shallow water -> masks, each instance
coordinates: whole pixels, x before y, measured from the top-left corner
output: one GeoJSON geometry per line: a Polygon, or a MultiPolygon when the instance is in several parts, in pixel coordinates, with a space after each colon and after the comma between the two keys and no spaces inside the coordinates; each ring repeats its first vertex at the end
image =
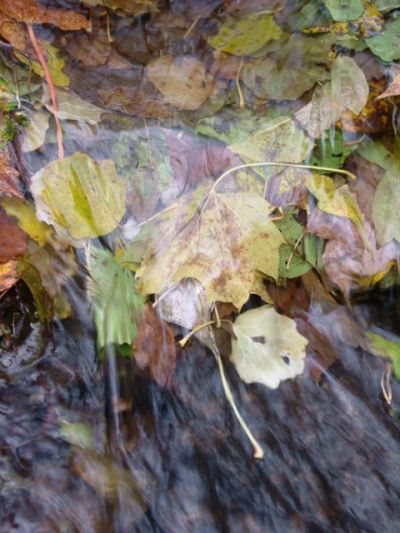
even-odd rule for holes
{"type": "MultiPolygon", "coordinates": [[[[33,532],[216,532],[315,531],[394,532],[400,519],[400,467],[399,384],[392,375],[389,382],[393,397],[390,407],[382,392],[382,380],[390,371],[388,361],[357,347],[360,330],[384,331],[398,339],[400,306],[396,279],[387,287],[352,292],[346,299],[338,288],[318,293],[322,277],[298,279],[272,294],[276,309],[296,320],[298,330],[310,340],[304,374],[271,390],[260,384],[245,385],[223,352],[226,373],[240,412],[264,450],[263,461],[252,458],[252,449],[225,398],[216,362],[210,351],[194,338],[183,348],[178,348],[176,371],[168,387],[161,387],[130,358],[122,357],[118,349],[109,345],[102,360],[96,347],[96,332],[86,295],[84,254],[78,250],[79,272],[67,281],[65,288],[72,310],[70,317],[39,325],[33,299],[22,281],[0,299],[0,531],[33,532]]],[[[240,162],[237,154],[227,153],[223,143],[195,132],[199,121],[224,108],[223,127],[229,130],[229,114],[263,121],[266,107],[244,87],[246,108],[239,107],[234,75],[227,74],[222,94],[197,111],[179,111],[170,106],[153,112],[150,108],[158,98],[142,69],[152,59],[165,54],[194,56],[210,66],[214,58],[205,38],[231,12],[241,8],[241,2],[189,2],[164,2],[159,12],[135,18],[110,13],[113,43],[107,42],[105,13],[95,10],[93,34],[65,32],[46,26],[37,26],[37,34],[62,49],[72,89],[82,98],[103,108],[106,113],[96,126],[67,120],[63,123],[65,156],[81,150],[96,159],[112,158],[122,176],[140,165],[134,147],[142,143],[155,159],[170,148],[175,178],[153,205],[130,198],[130,207],[114,235],[99,238],[95,244],[109,250],[116,234],[128,240],[135,236],[137,225],[197,186],[195,171],[200,168],[209,179],[216,179],[222,171],[240,162]],[[201,14],[196,26],[186,39],[187,23],[201,14]],[[108,54],[109,64],[102,64],[97,55],[108,54]]],[[[58,156],[53,123],[41,149],[23,154],[17,141],[14,149],[27,191],[32,175],[58,156]]],[[[364,69],[368,79],[382,77],[387,67],[369,52],[348,52],[364,69]]],[[[291,0],[276,15],[277,21],[295,34],[299,17],[291,0]]],[[[370,135],[376,139],[394,137],[390,122],[370,135]]],[[[285,103],[285,110],[295,111],[304,103],[301,98],[285,103]]],[[[184,327],[173,326],[176,341],[189,332],[184,327]]],[[[52,7],[76,7],[76,1],[55,1],[52,7]]],[[[246,308],[259,307],[261,300],[253,296],[246,308]]],[[[351,170],[361,163],[351,155],[347,168],[351,170]]],[[[28,97],[22,100],[22,110],[33,107],[28,97]]],[[[278,2],[259,2],[267,8],[278,2]]],[[[244,2],[253,10],[258,2],[244,2]]]]}

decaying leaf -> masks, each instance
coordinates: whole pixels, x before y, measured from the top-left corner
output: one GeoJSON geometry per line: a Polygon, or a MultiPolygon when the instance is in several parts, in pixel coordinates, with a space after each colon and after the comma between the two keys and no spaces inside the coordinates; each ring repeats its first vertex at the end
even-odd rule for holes
{"type": "Polygon", "coordinates": [[[294,121],[287,117],[279,117],[265,122],[261,128],[247,137],[245,141],[229,145],[230,150],[238,154],[248,163],[268,161],[273,162],[278,162],[299,163],[304,160],[312,149],[313,143],[296,125],[294,121]]]}
{"type": "Polygon", "coordinates": [[[256,272],[259,271],[275,279],[278,275],[279,255],[279,246],[284,242],[281,234],[269,219],[271,207],[262,197],[252,193],[223,193],[209,192],[204,198],[197,199],[191,195],[181,198],[175,208],[158,219],[152,239],[137,275],[142,292],[146,294],[157,294],[185,278],[195,278],[203,284],[210,304],[217,301],[232,302],[239,310],[247,300],[256,282],[256,272]]]}
{"type": "Polygon", "coordinates": [[[397,74],[394,78],[393,80],[384,92],[377,97],[377,99],[380,99],[400,95],[400,74],[397,74]]]}
{"type": "Polygon", "coordinates": [[[272,13],[250,13],[239,19],[235,18],[228,19],[220,28],[217,34],[213,38],[209,39],[209,44],[218,51],[240,56],[245,55],[249,55],[260,49],[263,45],[269,41],[279,39],[282,31],[278,25],[274,22],[272,13]]]}
{"type": "MultiPolygon", "coordinates": [[[[58,106],[57,115],[61,120],[71,120],[82,121],[93,125],[98,123],[104,110],[89,102],[80,98],[80,97],[73,92],[61,89],[56,89],[56,97],[58,106]]],[[[45,88],[41,103],[44,104],[49,111],[51,111],[51,103],[47,88],[45,88]]]]}
{"type": "Polygon", "coordinates": [[[23,256],[26,250],[27,242],[27,236],[18,226],[12,218],[0,207],[0,263],[5,263],[12,259],[23,256]]]}
{"type": "Polygon", "coordinates": [[[272,306],[264,306],[240,314],[233,324],[233,328],[236,338],[232,340],[232,350],[231,359],[242,379],[247,383],[261,383],[272,389],[277,388],[282,381],[293,378],[303,373],[304,369],[305,350],[308,340],[297,332],[295,321],[283,315],[278,314],[272,306]]]}
{"type": "Polygon", "coordinates": [[[39,110],[29,113],[29,121],[28,125],[25,129],[21,147],[23,152],[31,152],[40,148],[45,142],[46,133],[49,127],[50,114],[45,111],[39,110]]]}
{"type": "Polygon", "coordinates": [[[392,361],[393,365],[393,369],[396,379],[400,381],[400,343],[398,337],[395,339],[393,335],[389,336],[382,335],[376,332],[368,332],[367,335],[370,342],[370,346],[369,351],[371,351],[374,355],[383,357],[392,361]]]}
{"type": "Polygon", "coordinates": [[[388,21],[381,32],[365,41],[372,52],[384,61],[389,62],[394,61],[400,58],[400,19],[397,17],[388,21]]]}
{"type": "Polygon", "coordinates": [[[117,176],[114,164],[111,160],[95,161],[84,153],[78,152],[62,160],[54,160],[32,177],[31,190],[35,200],[38,218],[55,227],[56,231],[73,241],[88,238],[104,235],[114,230],[125,212],[126,187],[122,180],[117,176]]]}
{"type": "Polygon", "coordinates": [[[11,162],[10,159],[10,155],[7,149],[2,149],[4,150],[0,150],[0,196],[15,197],[23,197],[20,189],[20,185],[18,181],[18,172],[11,162]]]}
{"type": "Polygon", "coordinates": [[[372,216],[376,232],[378,243],[382,246],[394,239],[400,242],[400,170],[398,165],[393,165],[385,174],[379,183],[376,189],[372,205],[372,216]]]}
{"type": "Polygon", "coordinates": [[[27,235],[41,246],[43,246],[50,240],[50,236],[52,233],[52,229],[46,224],[38,220],[33,206],[20,198],[5,198],[1,200],[1,204],[8,215],[13,217],[18,221],[18,225],[27,235]]]}
{"type": "Polygon", "coordinates": [[[10,288],[15,284],[18,279],[18,274],[16,262],[15,260],[11,260],[7,262],[0,264],[0,295],[4,291],[8,290],[10,288]]]}
{"type": "Polygon", "coordinates": [[[31,24],[51,24],[63,30],[80,30],[90,28],[90,22],[86,17],[81,14],[71,10],[61,9],[55,9],[43,7],[37,0],[0,0],[0,11],[1,11],[16,21],[31,24]]]}
{"type": "Polygon", "coordinates": [[[340,119],[343,112],[348,109],[357,114],[362,110],[367,103],[369,91],[369,87],[363,71],[352,58],[345,56],[338,56],[336,59],[331,71],[331,80],[327,82],[321,87],[317,87],[310,102],[296,113],[296,119],[308,133],[313,138],[318,138],[324,135],[325,131],[333,125],[336,121],[340,119]]]}
{"type": "MultiPolygon", "coordinates": [[[[51,44],[45,41],[41,41],[42,48],[44,49],[44,53],[53,82],[57,87],[68,87],[70,83],[69,77],[63,72],[65,65],[65,61],[60,55],[59,50],[51,44]]],[[[15,53],[16,57],[23,63],[31,67],[35,74],[43,78],[45,77],[43,69],[39,62],[31,59],[16,50],[15,53]]]]}
{"type": "Polygon", "coordinates": [[[206,71],[204,64],[200,61],[190,56],[172,56],[166,55],[154,60],[146,66],[146,74],[148,78],[153,84],[163,95],[165,102],[179,109],[188,110],[196,110],[205,103],[215,89],[215,85],[212,77],[206,71]]]}
{"type": "Polygon", "coordinates": [[[244,82],[258,97],[279,100],[295,99],[305,92],[313,87],[316,82],[328,80],[329,76],[327,69],[331,62],[330,50],[334,41],[332,35],[308,36],[294,33],[276,55],[266,57],[249,62],[244,66],[242,78],[244,82]]]}
{"type": "Polygon", "coordinates": [[[110,8],[116,10],[122,10],[127,13],[132,14],[136,16],[156,10],[159,0],[84,0],[83,3],[90,6],[102,6],[110,8]]]}
{"type": "Polygon", "coordinates": [[[132,352],[135,360],[140,369],[144,369],[149,368],[150,376],[162,387],[169,386],[175,372],[176,362],[176,349],[174,336],[170,326],[159,317],[156,311],[151,304],[146,304],[143,311],[138,328],[137,337],[132,347],[132,352]]]}
{"type": "Polygon", "coordinates": [[[97,332],[97,345],[102,348],[109,344],[121,345],[126,344],[132,344],[135,340],[144,302],[142,297],[135,292],[133,273],[120,266],[112,254],[108,251],[90,245],[87,250],[87,265],[89,274],[88,285],[88,295],[93,307],[93,311],[97,332]]]}

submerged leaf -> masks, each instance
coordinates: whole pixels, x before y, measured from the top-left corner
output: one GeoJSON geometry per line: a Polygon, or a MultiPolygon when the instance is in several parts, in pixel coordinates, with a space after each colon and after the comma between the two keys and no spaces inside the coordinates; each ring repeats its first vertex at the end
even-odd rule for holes
{"type": "Polygon", "coordinates": [[[382,246],[394,239],[400,242],[400,170],[397,165],[393,165],[385,174],[377,186],[374,197],[372,207],[372,216],[377,236],[378,243],[382,246]]]}
{"type": "Polygon", "coordinates": [[[61,160],[54,160],[32,177],[31,190],[35,200],[38,218],[55,227],[57,231],[73,240],[96,237],[107,234],[116,228],[124,213],[125,209],[126,188],[124,182],[117,175],[114,164],[111,160],[95,161],[84,153],[77,152],[71,156],[61,160]]]}
{"type": "Polygon", "coordinates": [[[237,339],[232,339],[232,351],[231,358],[241,378],[247,383],[261,383],[273,389],[278,387],[281,381],[295,377],[304,371],[305,350],[308,340],[297,332],[295,321],[276,312],[273,307],[265,306],[245,312],[238,316],[233,325],[233,330],[237,339]]]}
{"type": "Polygon", "coordinates": [[[240,19],[232,18],[228,19],[220,28],[218,33],[208,41],[210,45],[218,51],[240,56],[252,54],[258,50],[269,41],[279,39],[282,33],[280,27],[274,22],[272,14],[255,12],[247,15],[240,19]]]}
{"type": "Polygon", "coordinates": [[[257,282],[256,275],[258,271],[274,278],[278,277],[279,247],[284,241],[279,231],[269,219],[271,207],[262,197],[252,193],[221,193],[211,192],[200,202],[191,196],[181,198],[174,210],[159,218],[153,236],[153,241],[146,252],[144,260],[137,274],[141,289],[146,294],[157,294],[185,278],[195,278],[204,286],[209,303],[220,301],[233,303],[239,310],[247,300],[257,282]]]}
{"type": "Polygon", "coordinates": [[[164,101],[179,109],[188,110],[195,110],[202,106],[214,90],[214,85],[213,78],[207,73],[203,63],[191,56],[174,56],[166,55],[152,61],[146,68],[146,74],[148,78],[153,84],[164,96],[164,101]]]}
{"type": "Polygon", "coordinates": [[[325,0],[325,4],[331,15],[334,20],[339,21],[343,21],[354,20],[360,17],[364,10],[364,6],[362,0],[325,0]]]}
{"type": "Polygon", "coordinates": [[[385,24],[384,28],[379,34],[367,39],[365,41],[372,52],[384,61],[389,62],[396,60],[400,58],[400,18],[394,18],[385,24]]]}
{"type": "Polygon", "coordinates": [[[5,291],[12,287],[17,281],[19,277],[17,269],[17,265],[15,260],[11,260],[7,262],[0,264],[0,294],[5,291]]]}
{"type": "Polygon", "coordinates": [[[128,270],[120,266],[111,252],[90,245],[87,251],[87,265],[89,273],[88,288],[88,295],[93,307],[93,311],[97,332],[97,342],[100,349],[109,344],[132,344],[135,340],[144,302],[142,296],[138,295],[135,290],[133,274],[128,270]]]}
{"type": "Polygon", "coordinates": [[[382,335],[378,334],[374,332],[368,332],[367,335],[370,342],[370,350],[374,355],[386,358],[392,361],[393,365],[393,368],[396,379],[400,381],[400,344],[399,339],[393,340],[382,335]]]}

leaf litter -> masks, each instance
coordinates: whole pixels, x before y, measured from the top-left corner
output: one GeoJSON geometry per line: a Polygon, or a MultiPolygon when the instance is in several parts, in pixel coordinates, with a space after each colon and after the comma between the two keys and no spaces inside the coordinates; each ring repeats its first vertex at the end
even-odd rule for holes
{"type": "MultiPolygon", "coordinates": [[[[258,2],[245,2],[234,9],[218,2],[204,10],[181,7],[180,24],[163,24],[163,7],[155,1],[89,0],[79,9],[42,6],[42,2],[1,1],[4,72],[14,67],[17,74],[1,76],[0,255],[0,292],[7,291],[21,278],[33,294],[42,321],[69,317],[74,312],[64,289],[82,266],[99,349],[106,355],[114,345],[162,387],[171,385],[177,364],[176,328],[185,333],[181,347],[195,337],[214,353],[226,396],[259,459],[263,452],[238,411],[223,369],[231,361],[245,383],[258,382],[275,389],[286,379],[306,379],[307,345],[317,339],[310,312],[302,336],[293,317],[274,309],[274,295],[318,275],[333,301],[340,296],[351,309],[353,295],[396,284],[400,235],[398,200],[397,124],[386,121],[382,130],[366,126],[377,100],[386,100],[383,108],[389,117],[399,92],[397,71],[390,72],[390,80],[372,78],[352,50],[364,49],[382,67],[399,57],[397,3],[321,1],[321,14],[297,1],[261,10],[258,2]],[[148,48],[140,63],[132,63],[119,37],[126,27],[135,26],[142,13],[148,48]],[[57,144],[59,159],[44,157],[38,169],[24,164],[57,144]],[[223,361],[216,341],[222,331],[232,343],[230,359],[223,361]],[[372,169],[374,164],[384,169],[372,182],[350,166],[359,157],[359,168],[372,169]],[[71,124],[85,132],[83,145],[78,147],[69,137],[71,124]],[[210,25],[206,16],[217,9],[219,17],[210,25]],[[221,304],[228,304],[229,314],[220,317],[221,304]],[[17,158],[23,161],[10,161],[14,144],[17,158]],[[17,179],[25,170],[25,188],[17,179]],[[37,41],[32,24],[42,30],[37,41]],[[287,33],[295,17],[296,32],[287,33]],[[95,26],[95,38],[84,33],[95,26]],[[192,23],[185,33],[181,31],[188,19],[192,23]],[[82,54],[81,42],[88,46],[82,54]]],[[[393,360],[396,379],[399,375],[396,342],[369,332],[370,343],[362,344],[366,351],[393,360]]]]}

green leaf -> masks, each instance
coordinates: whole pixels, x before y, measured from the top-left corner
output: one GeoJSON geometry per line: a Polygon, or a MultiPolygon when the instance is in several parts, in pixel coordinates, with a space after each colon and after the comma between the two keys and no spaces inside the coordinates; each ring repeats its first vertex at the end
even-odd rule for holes
{"type": "Polygon", "coordinates": [[[391,360],[394,366],[394,372],[396,379],[400,381],[400,342],[392,340],[376,333],[368,332],[367,335],[371,343],[371,350],[374,355],[383,357],[391,360]]]}
{"type": "Polygon", "coordinates": [[[287,245],[285,244],[280,247],[280,253],[279,276],[283,278],[294,279],[301,276],[306,273],[312,269],[312,265],[305,259],[293,251],[293,246],[287,245]]]}
{"type": "Polygon", "coordinates": [[[2,198],[1,203],[8,215],[15,217],[18,221],[19,227],[41,246],[45,245],[49,240],[52,230],[48,225],[38,220],[35,211],[34,207],[23,200],[15,197],[11,197],[9,198],[2,198]]]}
{"type": "Polygon", "coordinates": [[[258,13],[251,13],[240,19],[232,18],[228,19],[220,28],[218,34],[208,41],[210,45],[218,51],[240,56],[253,54],[269,41],[274,40],[278,40],[281,34],[281,28],[274,22],[272,14],[258,13]]]}
{"type": "Polygon", "coordinates": [[[361,144],[357,151],[362,157],[371,163],[377,165],[386,170],[387,170],[393,166],[393,155],[384,145],[381,140],[376,140],[367,142],[361,144]]]}
{"type": "Polygon", "coordinates": [[[94,444],[93,433],[91,427],[86,424],[77,422],[73,423],[66,420],[62,420],[59,425],[59,429],[61,437],[65,440],[71,444],[87,449],[94,449],[94,444]]]}
{"type": "Polygon", "coordinates": [[[354,20],[360,17],[364,10],[364,6],[362,0],[325,0],[325,4],[331,15],[334,20],[339,21],[345,21],[354,20]]]}
{"type": "Polygon", "coordinates": [[[372,52],[384,61],[391,62],[400,58],[400,18],[396,18],[388,22],[387,22],[382,32],[377,35],[365,40],[366,43],[372,52]]]}
{"type": "Polygon", "coordinates": [[[99,348],[112,344],[120,345],[133,343],[136,338],[138,326],[144,302],[144,298],[135,292],[134,277],[132,272],[120,266],[111,252],[90,245],[87,250],[87,265],[89,274],[88,285],[88,295],[93,307],[93,311],[97,332],[97,341],[99,348]]]}
{"type": "MultiPolygon", "coordinates": [[[[47,53],[47,63],[54,85],[60,87],[68,87],[70,83],[69,77],[62,71],[65,66],[65,61],[59,54],[59,50],[48,42],[42,40],[42,45],[45,49],[47,53]]],[[[15,50],[14,53],[19,60],[25,64],[30,66],[34,72],[36,74],[42,78],[44,78],[44,72],[39,62],[29,59],[19,52],[15,50]]]]}
{"type": "Polygon", "coordinates": [[[305,348],[308,343],[307,339],[297,332],[295,321],[283,315],[278,314],[273,307],[267,305],[248,311],[238,316],[233,325],[233,330],[237,339],[232,339],[232,348],[231,359],[242,379],[247,383],[258,382],[274,389],[284,380],[293,378],[304,371],[305,348]]]}
{"type": "Polygon", "coordinates": [[[398,0],[373,0],[373,4],[382,12],[389,11],[399,8],[400,8],[400,1],[398,0]]]}
{"type": "Polygon", "coordinates": [[[353,145],[348,146],[344,144],[343,133],[337,130],[328,130],[325,134],[317,143],[309,163],[312,165],[334,168],[341,168],[344,162],[349,155],[357,149],[357,145],[353,145]]]}
{"type": "Polygon", "coordinates": [[[70,240],[74,245],[76,240],[96,237],[107,234],[115,229],[125,212],[126,185],[117,175],[113,161],[105,160],[97,162],[84,153],[77,152],[71,156],[61,160],[54,160],[34,175],[31,182],[31,191],[34,196],[38,218],[55,227],[56,231],[70,240]]]}
{"type": "Polygon", "coordinates": [[[283,100],[296,99],[306,91],[312,88],[316,82],[329,79],[329,74],[325,67],[329,65],[331,61],[330,51],[334,41],[334,35],[307,36],[300,34],[293,34],[277,55],[267,57],[247,63],[243,68],[242,79],[246,86],[260,98],[283,100]]]}
{"type": "Polygon", "coordinates": [[[393,165],[385,174],[377,186],[374,197],[372,207],[372,216],[376,232],[378,245],[383,246],[393,239],[400,241],[400,171],[398,165],[393,165]]]}

